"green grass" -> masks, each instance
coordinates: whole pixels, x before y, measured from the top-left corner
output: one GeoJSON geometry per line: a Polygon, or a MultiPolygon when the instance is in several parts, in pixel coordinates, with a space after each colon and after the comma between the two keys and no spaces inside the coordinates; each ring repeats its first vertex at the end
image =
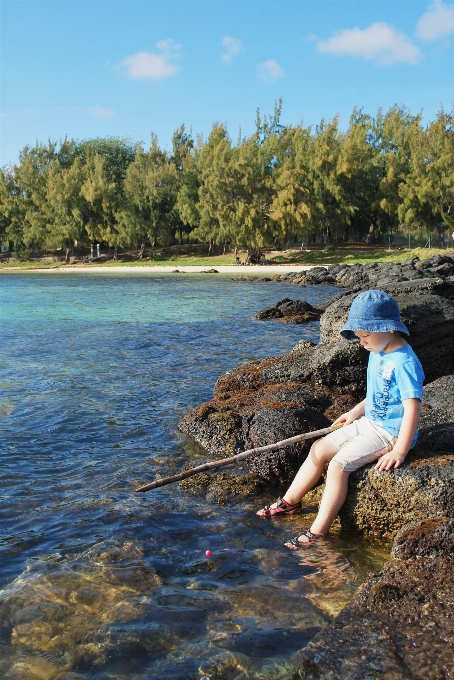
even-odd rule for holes
{"type": "Polygon", "coordinates": [[[236,265],[235,257],[232,255],[218,255],[220,256],[202,257],[189,256],[185,257],[179,256],[173,256],[166,259],[148,258],[141,261],[128,262],[112,261],[102,265],[106,267],[111,266],[137,267],[146,266],[150,267],[157,266],[171,266],[177,268],[180,266],[203,266],[212,267],[218,265],[236,265]]]}
{"type": "Polygon", "coordinates": [[[374,262],[397,262],[417,256],[422,260],[430,257],[436,254],[443,254],[448,251],[441,249],[416,248],[414,249],[398,249],[386,250],[382,249],[348,248],[336,248],[331,246],[326,249],[314,250],[309,252],[305,251],[300,252],[294,251],[273,257],[271,261],[280,264],[318,265],[335,264],[364,264],[374,262]]]}
{"type": "MultiPolygon", "coordinates": [[[[267,253],[267,259],[269,263],[300,266],[308,265],[349,264],[379,262],[398,262],[416,256],[422,260],[437,254],[442,255],[448,251],[433,248],[397,249],[392,250],[368,248],[363,246],[337,247],[332,245],[322,249],[315,249],[307,251],[293,250],[288,250],[281,253],[267,253]]],[[[235,258],[233,254],[217,255],[209,257],[192,253],[185,255],[180,252],[173,253],[170,248],[164,253],[155,253],[154,257],[136,261],[110,261],[102,263],[94,263],[93,266],[100,266],[107,269],[113,266],[129,267],[171,266],[175,268],[187,266],[195,266],[212,267],[235,264],[235,258]]],[[[22,262],[0,264],[0,272],[13,269],[17,270],[54,269],[76,265],[69,265],[63,262],[48,262],[20,261],[22,262]]],[[[239,257],[244,258],[245,254],[241,253],[239,257]]],[[[253,273],[259,273],[258,269],[253,273]]]]}

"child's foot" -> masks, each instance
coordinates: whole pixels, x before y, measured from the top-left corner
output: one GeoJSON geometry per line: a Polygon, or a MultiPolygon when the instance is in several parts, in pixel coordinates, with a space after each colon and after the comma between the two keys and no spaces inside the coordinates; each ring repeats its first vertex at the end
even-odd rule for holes
{"type": "Polygon", "coordinates": [[[277,501],[273,505],[269,506],[267,505],[256,513],[259,516],[263,517],[267,517],[279,515],[292,515],[302,510],[301,501],[295,504],[290,504],[282,498],[280,496],[277,501]]]}
{"type": "Polygon", "coordinates": [[[305,530],[302,534],[295,537],[284,544],[288,548],[293,550],[304,549],[312,545],[316,542],[319,537],[318,535],[314,534],[309,530],[305,530]]]}

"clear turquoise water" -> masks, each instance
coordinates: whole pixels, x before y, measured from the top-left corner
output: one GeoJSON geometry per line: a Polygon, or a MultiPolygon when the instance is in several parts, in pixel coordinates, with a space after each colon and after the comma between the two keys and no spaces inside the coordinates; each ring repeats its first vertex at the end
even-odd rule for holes
{"type": "Polygon", "coordinates": [[[371,569],[382,563],[383,553],[335,533],[327,547],[300,555],[288,554],[281,543],[311,521],[306,514],[270,524],[254,516],[257,502],[221,507],[184,493],[175,485],[138,496],[133,491],[140,483],[169,474],[205,456],[202,450],[178,433],[175,425],[184,413],[211,397],[214,382],[222,373],[250,359],[289,351],[302,337],[317,341],[318,323],[296,326],[251,320],[252,314],[286,296],[318,303],[338,291],[328,286],[300,288],[286,284],[235,283],[220,275],[149,275],[130,272],[119,275],[1,275],[0,280],[0,431],[2,471],[0,493],[0,676],[13,680],[81,678],[107,680],[158,678],[238,678],[287,677],[292,671],[292,655],[338,612],[371,569]],[[203,555],[208,548],[214,553],[210,560],[203,555]]]}

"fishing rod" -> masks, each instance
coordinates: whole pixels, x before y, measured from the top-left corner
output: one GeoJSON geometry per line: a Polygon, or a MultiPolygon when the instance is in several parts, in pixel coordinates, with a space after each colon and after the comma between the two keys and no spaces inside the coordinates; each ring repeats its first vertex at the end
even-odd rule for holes
{"type": "Polygon", "coordinates": [[[174,475],[156,480],[140,487],[135,490],[139,493],[158,488],[174,482],[180,481],[204,471],[218,468],[222,466],[231,465],[254,455],[280,449],[290,445],[314,438],[323,436],[343,426],[343,422],[326,428],[302,434],[271,444],[261,447],[250,449],[228,458],[203,464],[174,475]]]}

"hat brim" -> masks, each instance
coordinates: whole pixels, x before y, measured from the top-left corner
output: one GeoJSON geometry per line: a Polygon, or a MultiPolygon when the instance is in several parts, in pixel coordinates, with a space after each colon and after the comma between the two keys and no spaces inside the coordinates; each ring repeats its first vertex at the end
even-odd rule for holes
{"type": "Polygon", "coordinates": [[[409,335],[410,334],[407,328],[402,322],[387,320],[355,319],[349,319],[340,330],[340,335],[348,340],[353,340],[357,339],[353,331],[386,332],[397,331],[409,335]]]}

